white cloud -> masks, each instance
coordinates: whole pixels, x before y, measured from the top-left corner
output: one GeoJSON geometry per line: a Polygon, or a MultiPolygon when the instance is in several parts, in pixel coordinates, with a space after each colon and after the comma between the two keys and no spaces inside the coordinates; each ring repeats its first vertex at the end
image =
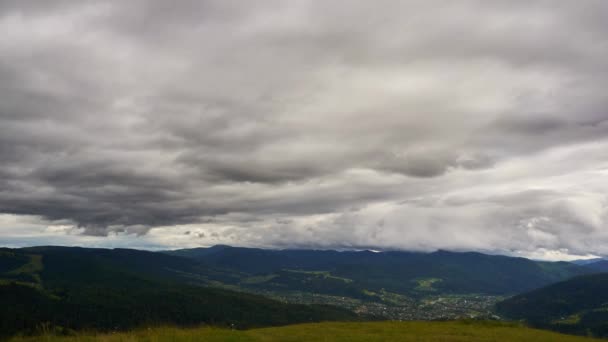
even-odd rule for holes
{"type": "Polygon", "coordinates": [[[4,2],[0,9],[0,125],[0,203],[2,244],[10,245],[55,243],[161,247],[193,246],[220,243],[272,247],[288,246],[353,247],[416,249],[468,249],[547,256],[607,254],[606,171],[608,167],[608,103],[606,99],[608,47],[605,43],[607,2],[598,0],[556,6],[552,1],[465,1],[449,4],[442,1],[321,2],[313,1],[247,3],[228,1],[187,1],[172,5],[137,0],[76,3],[4,2]]]}

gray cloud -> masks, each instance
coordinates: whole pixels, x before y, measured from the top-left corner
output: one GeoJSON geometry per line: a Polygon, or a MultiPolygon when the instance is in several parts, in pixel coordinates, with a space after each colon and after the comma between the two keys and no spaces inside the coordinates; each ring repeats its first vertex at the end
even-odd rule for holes
{"type": "Polygon", "coordinates": [[[602,149],[608,147],[608,86],[607,2],[599,0],[556,4],[551,1],[383,1],[379,3],[343,1],[271,1],[243,3],[235,1],[184,1],[177,4],[141,0],[122,1],[0,1],[0,213],[39,217],[42,223],[67,222],[83,237],[134,234],[169,245],[192,234],[205,243],[224,242],[265,246],[371,246],[399,248],[465,248],[510,251],[567,250],[573,253],[602,253],[607,219],[603,181],[608,158],[602,149]]]}

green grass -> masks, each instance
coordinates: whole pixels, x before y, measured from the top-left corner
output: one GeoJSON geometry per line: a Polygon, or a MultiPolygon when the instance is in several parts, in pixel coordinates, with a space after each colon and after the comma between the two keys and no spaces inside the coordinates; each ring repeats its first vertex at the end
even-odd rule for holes
{"type": "Polygon", "coordinates": [[[328,271],[312,271],[292,270],[287,269],[283,271],[300,274],[311,275],[322,278],[327,279],[333,279],[342,281],[345,283],[352,283],[353,281],[354,280],[342,277],[334,276],[328,271]]]}
{"type": "Polygon", "coordinates": [[[417,284],[415,290],[420,291],[424,291],[433,292],[438,290],[434,288],[433,289],[433,284],[438,283],[442,281],[442,279],[436,278],[425,278],[421,279],[417,279],[415,280],[417,284]]]}
{"type": "Polygon", "coordinates": [[[254,276],[246,278],[241,282],[244,284],[259,284],[267,282],[277,277],[277,275],[275,274],[269,274],[271,275],[258,276],[254,276]]]}
{"type": "Polygon", "coordinates": [[[579,324],[581,320],[581,315],[579,314],[574,314],[565,318],[557,320],[552,321],[553,324],[567,324],[565,325],[579,324]]]}
{"type": "Polygon", "coordinates": [[[67,337],[47,336],[27,337],[17,337],[9,340],[13,342],[122,342],[141,341],[156,342],[173,341],[177,342],[186,341],[259,341],[265,342],[276,341],[367,341],[426,341],[431,342],[438,341],[487,342],[491,341],[580,342],[602,341],[589,338],[565,335],[528,328],[512,324],[493,322],[367,322],[365,323],[327,323],[305,324],[240,331],[207,327],[194,329],[164,328],[145,329],[124,333],[102,334],[85,334],[67,337]]]}
{"type": "Polygon", "coordinates": [[[29,255],[30,259],[29,262],[14,270],[9,272],[6,273],[8,274],[12,274],[33,273],[37,273],[43,270],[42,256],[40,255],[29,255]]]}
{"type": "Polygon", "coordinates": [[[36,284],[40,285],[41,281],[39,273],[44,269],[42,261],[42,255],[29,255],[30,261],[16,269],[5,273],[9,276],[25,274],[30,275],[36,282],[36,284]]]}

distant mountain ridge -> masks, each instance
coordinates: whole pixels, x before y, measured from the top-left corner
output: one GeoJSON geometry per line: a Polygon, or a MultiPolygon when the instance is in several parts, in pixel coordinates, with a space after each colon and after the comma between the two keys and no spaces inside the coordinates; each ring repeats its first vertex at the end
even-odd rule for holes
{"type": "Polygon", "coordinates": [[[232,270],[252,275],[278,275],[265,284],[271,286],[273,282],[281,281],[280,271],[288,270],[309,271],[325,271],[336,277],[353,281],[350,285],[359,285],[363,288],[374,291],[382,289],[399,293],[415,293],[419,280],[436,279],[433,286],[434,290],[456,293],[513,294],[523,292],[574,276],[593,272],[593,270],[566,262],[542,262],[521,258],[485,254],[474,252],[457,252],[439,251],[431,253],[409,252],[336,251],[328,250],[270,250],[254,248],[234,247],[222,245],[208,248],[184,249],[164,252],[165,253],[197,260],[213,267],[232,270]]]}
{"type": "Polygon", "coordinates": [[[591,269],[594,272],[608,272],[608,259],[604,258],[595,258],[591,259],[587,259],[577,260],[571,261],[571,263],[591,269]]]}
{"type": "Polygon", "coordinates": [[[569,261],[572,263],[578,265],[587,265],[592,264],[597,262],[607,260],[604,258],[594,258],[590,259],[584,259],[569,261]]]}
{"type": "Polygon", "coordinates": [[[591,263],[590,263],[583,265],[586,267],[598,272],[608,272],[608,260],[602,259],[599,260],[591,263]]]}

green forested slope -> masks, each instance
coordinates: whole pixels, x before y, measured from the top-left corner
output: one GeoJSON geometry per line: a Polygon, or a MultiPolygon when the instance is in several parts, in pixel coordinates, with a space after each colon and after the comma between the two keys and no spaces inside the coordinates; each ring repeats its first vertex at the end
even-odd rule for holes
{"type": "Polygon", "coordinates": [[[24,250],[2,250],[0,280],[0,333],[5,335],[18,332],[35,330],[44,323],[71,329],[120,330],[160,324],[195,325],[203,323],[241,328],[327,320],[350,320],[358,317],[349,311],[327,306],[313,306],[285,304],[259,296],[220,289],[189,285],[173,273],[169,267],[199,267],[198,264],[190,264],[188,260],[178,260],[174,257],[154,253],[131,251],[125,256],[123,251],[93,250],[61,248],[41,248],[24,250]]]}
{"type": "Polygon", "coordinates": [[[526,293],[515,296],[497,304],[497,311],[503,316],[514,319],[523,319],[535,326],[552,329],[564,332],[582,334],[593,334],[597,336],[608,336],[608,273],[603,273],[577,277],[526,293]]]}
{"type": "Polygon", "coordinates": [[[439,251],[432,253],[350,251],[296,250],[270,250],[224,246],[216,246],[209,248],[201,248],[170,251],[166,253],[201,261],[211,266],[257,276],[268,275],[268,281],[256,283],[251,287],[266,288],[281,288],[287,284],[291,287],[301,289],[312,284],[329,294],[352,296],[355,291],[359,288],[358,296],[365,297],[363,290],[379,291],[383,289],[395,293],[414,295],[419,294],[419,280],[437,279],[432,288],[441,293],[478,293],[492,295],[516,294],[527,291],[578,275],[592,273],[592,269],[564,262],[540,262],[527,259],[470,252],[462,253],[439,251]],[[311,277],[298,279],[296,274],[285,274],[284,270],[315,271],[329,272],[334,278],[315,279],[311,277]],[[351,280],[351,282],[339,284],[338,278],[351,280]],[[320,280],[324,280],[326,284],[320,285],[320,280]]]}

